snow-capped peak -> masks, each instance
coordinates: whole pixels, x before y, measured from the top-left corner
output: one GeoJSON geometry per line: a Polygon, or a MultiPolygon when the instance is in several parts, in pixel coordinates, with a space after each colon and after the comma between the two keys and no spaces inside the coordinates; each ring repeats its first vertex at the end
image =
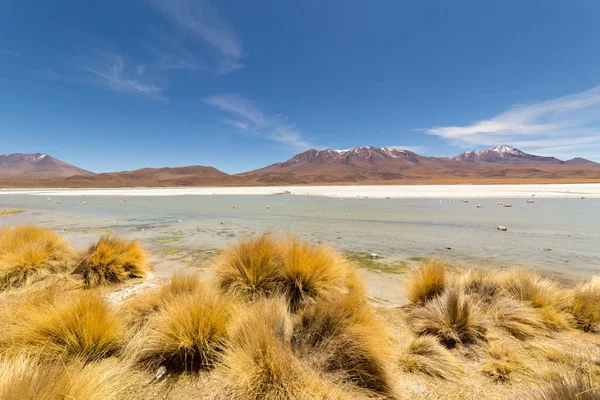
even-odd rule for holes
{"type": "Polygon", "coordinates": [[[491,150],[501,153],[517,154],[521,153],[521,152],[509,146],[505,145],[499,145],[494,148],[491,150]]]}
{"type": "Polygon", "coordinates": [[[48,156],[46,154],[42,154],[40,155],[32,161],[34,162],[32,163],[36,163],[42,160],[46,157],[48,156]]]}
{"type": "Polygon", "coordinates": [[[339,154],[344,154],[352,152],[355,153],[362,150],[368,150],[375,149],[371,146],[358,146],[360,147],[355,147],[347,149],[337,149],[331,150],[339,154]]]}

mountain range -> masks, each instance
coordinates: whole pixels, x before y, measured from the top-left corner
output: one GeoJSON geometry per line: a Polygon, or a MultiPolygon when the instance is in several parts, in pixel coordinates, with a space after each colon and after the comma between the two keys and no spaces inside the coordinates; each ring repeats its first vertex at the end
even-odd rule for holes
{"type": "Polygon", "coordinates": [[[113,172],[96,174],[66,163],[44,154],[20,154],[0,155],[0,187],[123,187],[144,186],[148,187],[189,186],[283,185],[288,184],[370,184],[467,183],[600,182],[600,164],[581,158],[563,161],[553,157],[545,157],[529,154],[506,145],[501,145],[490,149],[466,152],[454,157],[428,157],[397,148],[364,146],[343,150],[321,150],[311,149],[298,154],[286,161],[280,162],[252,171],[231,175],[208,166],[194,166],[171,168],[146,168],[133,171],[113,172]]]}

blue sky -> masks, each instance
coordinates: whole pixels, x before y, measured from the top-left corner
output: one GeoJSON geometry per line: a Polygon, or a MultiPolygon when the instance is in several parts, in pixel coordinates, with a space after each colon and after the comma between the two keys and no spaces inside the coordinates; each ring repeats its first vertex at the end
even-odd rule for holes
{"type": "Polygon", "coordinates": [[[537,154],[568,158],[580,156],[600,161],[600,2],[594,0],[412,1],[380,0],[376,1],[180,0],[75,1],[5,0],[0,8],[0,153],[43,152],[95,172],[166,166],[211,165],[227,172],[241,172],[286,159],[308,148],[346,148],[363,145],[403,147],[427,155],[455,155],[463,151],[507,144],[537,154]]]}

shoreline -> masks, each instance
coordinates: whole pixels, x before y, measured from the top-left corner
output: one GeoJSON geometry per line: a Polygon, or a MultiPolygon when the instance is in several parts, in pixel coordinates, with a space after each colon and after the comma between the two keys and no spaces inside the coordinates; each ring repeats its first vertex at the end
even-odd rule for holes
{"type": "Polygon", "coordinates": [[[600,183],[589,183],[587,184],[508,184],[486,185],[469,184],[457,185],[364,185],[342,186],[338,185],[324,186],[240,186],[200,187],[128,188],[44,189],[0,189],[0,195],[70,196],[173,196],[194,195],[198,196],[215,195],[243,196],[254,195],[279,195],[283,194],[346,198],[372,198],[376,199],[389,198],[525,198],[533,197],[554,198],[600,198],[600,183]]]}

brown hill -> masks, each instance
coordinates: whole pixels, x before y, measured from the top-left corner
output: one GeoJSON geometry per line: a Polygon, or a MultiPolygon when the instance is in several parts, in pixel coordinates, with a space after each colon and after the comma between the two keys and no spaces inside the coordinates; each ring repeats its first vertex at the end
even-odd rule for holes
{"type": "Polygon", "coordinates": [[[200,166],[188,166],[190,167],[167,168],[147,168],[131,171],[102,173],[91,176],[74,176],[64,179],[32,180],[27,180],[4,182],[0,181],[4,186],[15,187],[73,187],[77,188],[90,187],[98,187],[102,188],[113,187],[163,187],[186,186],[226,186],[239,184],[241,179],[227,174],[212,167],[200,166]]]}
{"type": "Polygon", "coordinates": [[[94,176],[92,172],[84,170],[59,160],[48,155],[39,153],[31,154],[20,154],[6,154],[0,155],[0,179],[19,179],[30,180],[53,179],[62,179],[74,176],[94,176]]]}
{"type": "Polygon", "coordinates": [[[578,157],[565,161],[565,163],[570,164],[598,164],[590,160],[585,159],[580,157],[578,157]]]}

